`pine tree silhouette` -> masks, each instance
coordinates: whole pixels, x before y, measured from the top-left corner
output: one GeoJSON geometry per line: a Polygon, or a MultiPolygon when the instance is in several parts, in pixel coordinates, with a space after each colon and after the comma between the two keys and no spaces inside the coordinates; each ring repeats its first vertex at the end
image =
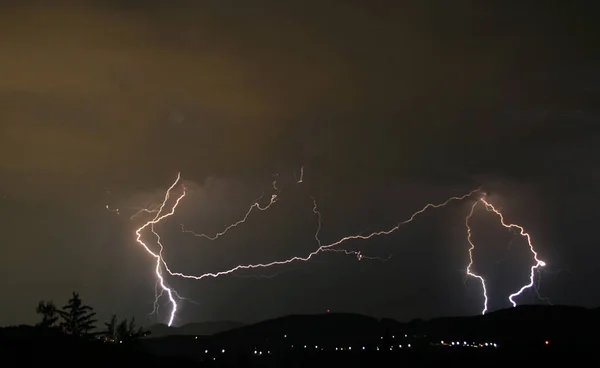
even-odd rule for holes
{"type": "Polygon", "coordinates": [[[72,296],[67,305],[64,306],[61,311],[58,311],[62,319],[60,326],[65,333],[78,337],[92,337],[93,335],[92,331],[95,327],[96,319],[94,318],[96,314],[91,306],[84,305],[78,293],[73,292],[72,296]]]}

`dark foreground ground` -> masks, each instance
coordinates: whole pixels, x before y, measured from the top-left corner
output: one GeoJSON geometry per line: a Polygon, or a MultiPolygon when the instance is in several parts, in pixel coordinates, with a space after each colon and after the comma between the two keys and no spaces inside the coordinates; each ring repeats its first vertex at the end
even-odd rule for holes
{"type": "Polygon", "coordinates": [[[403,365],[409,367],[510,367],[528,365],[537,367],[561,365],[578,366],[600,366],[600,309],[552,306],[522,306],[481,316],[446,318],[405,323],[353,314],[337,314],[288,316],[236,328],[209,336],[178,335],[144,339],[129,343],[109,344],[98,340],[84,341],[63,334],[59,331],[28,326],[0,328],[0,367],[48,366],[58,364],[62,367],[115,367],[119,366],[152,367],[365,367],[383,367],[403,365]]]}
{"type": "Polygon", "coordinates": [[[209,356],[202,361],[168,356],[155,356],[140,344],[110,344],[80,341],[58,334],[46,334],[29,327],[18,332],[12,331],[10,338],[5,332],[0,342],[1,366],[6,367],[53,365],[58,364],[62,367],[106,367],[121,366],[160,367],[283,367],[384,367],[395,365],[430,367],[454,366],[467,367],[509,367],[518,364],[532,364],[536,366],[560,364],[574,364],[597,365],[600,361],[597,345],[525,346],[492,349],[456,348],[433,346],[394,351],[294,351],[272,352],[259,357],[252,353],[225,353],[209,356]]]}

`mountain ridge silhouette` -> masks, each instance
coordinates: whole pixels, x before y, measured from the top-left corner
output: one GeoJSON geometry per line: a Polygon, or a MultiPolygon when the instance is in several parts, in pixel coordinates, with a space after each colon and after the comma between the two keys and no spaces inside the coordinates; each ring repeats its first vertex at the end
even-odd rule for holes
{"type": "Polygon", "coordinates": [[[203,336],[212,335],[216,333],[244,326],[246,324],[235,321],[226,321],[216,321],[196,322],[190,323],[175,327],[170,327],[165,324],[154,324],[147,328],[150,332],[149,337],[162,337],[174,335],[186,335],[203,336]]]}

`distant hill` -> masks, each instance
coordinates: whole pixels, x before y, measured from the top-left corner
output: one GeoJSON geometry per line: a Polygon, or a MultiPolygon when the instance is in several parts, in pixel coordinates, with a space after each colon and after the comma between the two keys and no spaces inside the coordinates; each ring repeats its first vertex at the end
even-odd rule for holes
{"type": "Polygon", "coordinates": [[[329,313],[313,315],[292,315],[265,321],[216,334],[210,339],[216,343],[225,343],[234,342],[240,345],[258,341],[272,341],[285,340],[290,343],[305,344],[323,344],[332,342],[347,343],[368,339],[380,339],[386,329],[386,325],[376,318],[358,314],[342,313],[329,313]]]}
{"type": "Polygon", "coordinates": [[[416,320],[407,323],[355,314],[291,315],[248,325],[232,322],[197,323],[174,328],[159,325],[153,327],[164,337],[151,337],[124,344],[104,344],[98,341],[80,341],[57,331],[28,326],[11,327],[0,329],[0,352],[9,366],[73,363],[73,356],[84,357],[96,365],[133,364],[146,367],[163,366],[189,366],[201,362],[206,366],[245,366],[249,367],[282,366],[298,367],[337,366],[351,367],[370,366],[385,366],[392,362],[409,366],[433,367],[447,365],[468,366],[505,367],[517,361],[521,364],[550,365],[568,354],[570,361],[589,365],[591,359],[600,364],[597,354],[597,347],[600,343],[600,309],[558,306],[521,306],[476,316],[438,318],[426,321],[416,320]],[[70,351],[73,355],[57,353],[70,351]]]}
{"type": "Polygon", "coordinates": [[[483,340],[493,340],[501,342],[505,345],[509,343],[516,343],[521,344],[536,341],[550,340],[554,342],[583,343],[591,339],[599,341],[599,336],[592,331],[600,329],[600,308],[588,309],[582,307],[562,306],[544,306],[524,305],[519,307],[500,310],[483,315],[464,317],[439,318],[428,321],[413,321],[407,325],[407,331],[427,335],[432,339],[483,340]]]}
{"type": "Polygon", "coordinates": [[[149,329],[151,333],[149,337],[162,337],[174,335],[183,335],[206,336],[244,326],[243,323],[231,321],[214,321],[212,322],[192,323],[177,327],[169,327],[164,324],[157,324],[150,327],[149,329]]]}
{"type": "Polygon", "coordinates": [[[331,351],[352,347],[356,350],[375,350],[379,347],[389,350],[390,346],[425,349],[440,345],[441,341],[496,343],[503,348],[514,346],[519,349],[529,346],[535,349],[543,348],[547,340],[552,342],[552,346],[588,346],[593,343],[600,343],[600,339],[596,332],[600,327],[600,309],[589,309],[578,307],[552,306],[520,306],[483,315],[460,317],[438,318],[426,321],[418,320],[404,323],[389,319],[379,319],[357,314],[341,314],[331,313],[315,315],[291,315],[240,327],[217,333],[211,336],[190,338],[185,336],[173,336],[165,338],[151,338],[144,341],[147,349],[158,355],[178,356],[202,361],[214,354],[220,355],[223,350],[231,354],[250,354],[254,351],[276,352],[302,349],[331,351]]]}
{"type": "Polygon", "coordinates": [[[339,344],[360,341],[368,344],[395,335],[437,341],[452,339],[476,341],[519,342],[552,340],[557,341],[581,341],[597,334],[591,332],[600,327],[600,308],[588,309],[582,307],[525,305],[519,307],[500,310],[483,315],[459,317],[439,318],[426,321],[419,320],[403,323],[390,319],[378,319],[357,314],[292,315],[262,322],[215,334],[210,340],[217,341],[234,341],[238,344],[257,340],[280,339],[285,336],[288,341],[307,342],[312,341],[322,344],[334,343],[339,344]]]}

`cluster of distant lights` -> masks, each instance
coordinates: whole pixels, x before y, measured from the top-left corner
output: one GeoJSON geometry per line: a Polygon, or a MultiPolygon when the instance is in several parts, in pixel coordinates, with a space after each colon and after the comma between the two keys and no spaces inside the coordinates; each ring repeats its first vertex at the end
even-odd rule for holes
{"type": "MultiPolygon", "coordinates": [[[[486,342],[446,341],[442,340],[438,343],[431,343],[431,345],[458,348],[498,348],[498,344],[494,342],[486,342]]],[[[392,351],[402,349],[409,349],[413,347],[410,343],[405,344],[398,344],[396,349],[396,345],[391,345],[383,347],[378,346],[372,347],[367,347],[365,344],[358,349],[354,349],[354,351],[383,351],[387,350],[392,351]]],[[[254,356],[272,355],[271,349],[264,351],[255,347],[253,351],[254,356]]],[[[353,351],[352,346],[343,347],[340,346],[329,349],[326,351],[353,351]]],[[[301,345],[296,348],[313,350],[313,345],[301,345]]],[[[319,351],[325,351],[324,347],[318,345],[314,345],[314,350],[319,351]]],[[[216,351],[222,355],[226,353],[226,349],[216,349],[216,351]]],[[[550,341],[545,340],[543,345],[550,345],[550,341]]],[[[207,348],[204,353],[209,355],[209,351],[207,348]]],[[[290,348],[295,348],[295,345],[291,344],[290,348]]],[[[287,338],[288,334],[282,337],[287,338]]],[[[391,337],[395,340],[395,335],[391,337]]],[[[213,362],[217,358],[213,357],[213,362]]],[[[382,335],[381,340],[385,339],[382,335]]],[[[403,336],[407,338],[408,334],[403,336]]],[[[198,339],[197,335],[194,339],[198,339]]]]}
{"type": "MultiPolygon", "coordinates": [[[[336,347],[331,349],[331,351],[352,351],[352,346],[345,347],[336,347]]],[[[262,356],[266,352],[255,348],[253,354],[257,356],[262,356]]],[[[404,345],[401,344],[397,346],[399,349],[406,348],[412,348],[411,343],[404,345]]],[[[319,345],[314,345],[314,350],[322,351],[326,350],[322,347],[319,347],[319,345]]],[[[373,350],[378,351],[383,350],[383,347],[376,346],[373,350]]],[[[312,346],[304,345],[301,349],[311,349],[312,351],[312,346]]],[[[221,354],[225,354],[226,350],[224,349],[217,349],[221,354]]],[[[360,350],[364,351],[369,350],[366,346],[362,346],[360,350]]],[[[267,350],[265,355],[272,355],[271,350],[267,350]]],[[[390,351],[394,350],[395,344],[389,347],[390,351]]],[[[204,353],[208,355],[209,351],[207,348],[204,353]]],[[[293,348],[296,346],[292,344],[289,348],[293,348]]],[[[213,360],[216,360],[216,357],[213,357],[213,360]]]]}
{"type": "MultiPolygon", "coordinates": [[[[499,346],[495,343],[477,343],[457,342],[445,343],[441,341],[440,345],[455,347],[469,347],[474,348],[491,347],[496,348],[499,346]]],[[[387,346],[383,347],[377,346],[373,348],[368,348],[367,346],[363,346],[359,349],[354,349],[354,351],[382,351],[387,350],[392,351],[400,349],[409,349],[413,347],[410,343],[403,345],[404,344],[395,345],[387,346]]],[[[271,349],[264,351],[256,348],[252,351],[254,356],[272,355],[271,349]]],[[[329,351],[353,351],[352,346],[342,347],[339,346],[331,349],[327,349],[329,351]]],[[[319,351],[324,351],[325,348],[318,345],[314,345],[314,350],[319,351]]],[[[304,345],[300,348],[313,350],[312,345],[304,345]]],[[[226,349],[215,349],[221,354],[226,354],[226,349]]],[[[209,351],[207,348],[204,353],[209,355],[209,351]]],[[[289,348],[295,348],[295,345],[291,344],[289,348]]],[[[216,360],[215,356],[212,360],[216,360]]]]}
{"type": "MultiPolygon", "coordinates": [[[[368,351],[366,350],[375,351],[380,351],[384,350],[389,349],[389,351],[401,349],[411,348],[414,346],[409,343],[405,344],[401,344],[395,345],[386,346],[384,347],[376,346],[371,348],[363,345],[358,349],[355,348],[354,351],[368,351]]],[[[327,348],[327,351],[353,351],[352,346],[338,346],[334,348],[327,348]]],[[[260,349],[255,347],[253,351],[253,355],[256,356],[270,355],[272,354],[271,350],[264,351],[260,349]]],[[[306,349],[313,350],[313,345],[299,345],[290,344],[289,347],[293,349],[296,348],[301,350],[306,349]]],[[[325,351],[324,346],[314,345],[314,350],[319,351],[325,351]]],[[[221,354],[225,354],[226,350],[224,349],[214,349],[221,354]]],[[[206,349],[204,352],[205,354],[209,354],[210,350],[206,349]]],[[[285,338],[289,338],[287,334],[282,336],[285,338]]],[[[409,336],[405,334],[404,337],[406,338],[409,336]]],[[[391,337],[395,340],[395,335],[391,337]]],[[[382,335],[381,340],[385,339],[382,335]]],[[[213,357],[213,360],[216,360],[216,357],[213,357]]],[[[198,339],[197,335],[194,339],[198,339]]],[[[496,344],[493,345],[496,347],[496,344]]]]}
{"type": "Polygon", "coordinates": [[[469,343],[465,341],[462,342],[458,341],[450,342],[440,341],[440,345],[444,346],[455,347],[465,347],[478,348],[491,347],[496,348],[498,347],[497,343],[488,342],[482,343],[473,342],[469,343]]]}

